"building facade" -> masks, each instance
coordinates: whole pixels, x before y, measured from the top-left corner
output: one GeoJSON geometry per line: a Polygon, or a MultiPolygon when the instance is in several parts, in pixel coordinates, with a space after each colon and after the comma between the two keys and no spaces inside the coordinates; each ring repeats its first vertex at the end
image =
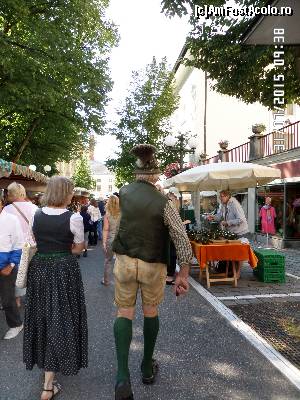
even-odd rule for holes
{"type": "Polygon", "coordinates": [[[106,166],[102,163],[94,160],[90,160],[90,165],[92,176],[95,181],[95,188],[92,192],[96,198],[103,198],[107,197],[115,192],[118,192],[118,188],[115,185],[115,175],[108,170],[106,166]]]}
{"type": "Polygon", "coordinates": [[[214,155],[218,148],[218,140],[227,139],[232,147],[238,146],[242,141],[246,142],[251,134],[251,126],[256,123],[261,123],[265,125],[268,132],[272,122],[272,115],[267,108],[258,103],[252,104],[247,104],[233,97],[220,94],[211,89],[211,81],[207,79],[205,72],[199,69],[185,66],[182,62],[182,58],[189,58],[189,51],[184,47],[173,69],[175,76],[175,92],[180,95],[180,102],[179,107],[174,114],[172,122],[175,132],[179,132],[184,133],[189,131],[198,138],[198,146],[196,150],[197,155],[204,151],[210,156],[214,155]]]}
{"type": "Polygon", "coordinates": [[[213,157],[206,160],[205,163],[212,163],[221,161],[238,162],[249,162],[269,166],[280,169],[281,173],[281,178],[274,181],[267,185],[255,188],[250,188],[246,191],[234,194],[242,204],[248,220],[249,229],[259,241],[263,242],[267,240],[272,245],[279,248],[287,247],[300,248],[300,114],[299,121],[285,126],[281,130],[272,132],[265,135],[253,134],[248,142],[229,150],[224,150],[213,157]],[[273,206],[276,212],[275,225],[275,233],[267,236],[262,231],[262,223],[260,215],[260,211],[264,204],[266,197],[271,197],[273,206]]]}

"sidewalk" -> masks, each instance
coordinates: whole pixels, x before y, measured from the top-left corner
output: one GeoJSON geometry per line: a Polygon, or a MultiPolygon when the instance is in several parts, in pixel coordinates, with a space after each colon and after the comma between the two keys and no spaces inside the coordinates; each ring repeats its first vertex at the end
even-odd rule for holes
{"type": "MultiPolygon", "coordinates": [[[[134,327],[134,335],[131,347],[130,368],[135,400],[266,400],[299,400],[300,392],[245,339],[192,288],[186,298],[176,301],[171,288],[167,287],[165,301],[161,307],[160,330],[155,356],[161,366],[156,384],[152,386],[142,386],[139,371],[143,348],[142,317],[139,306],[134,327]]],[[[78,376],[72,377],[57,376],[63,387],[59,400],[114,400],[114,379],[116,366],[113,336],[113,325],[115,310],[113,303],[113,286],[107,288],[100,285],[103,260],[102,253],[98,247],[89,251],[88,258],[80,260],[85,285],[89,327],[89,368],[80,372],[78,376]]],[[[41,370],[26,371],[22,363],[22,336],[12,341],[0,341],[0,400],[30,400],[39,399],[42,382],[41,370]]],[[[6,326],[1,312],[0,317],[0,335],[5,334],[6,326]]]]}

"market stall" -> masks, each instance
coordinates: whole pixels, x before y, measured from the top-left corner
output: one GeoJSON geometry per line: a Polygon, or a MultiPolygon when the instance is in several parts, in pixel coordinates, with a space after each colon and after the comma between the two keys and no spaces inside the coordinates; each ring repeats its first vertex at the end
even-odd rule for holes
{"type": "MultiPolygon", "coordinates": [[[[254,187],[268,183],[282,175],[278,169],[250,163],[235,163],[223,162],[219,163],[202,165],[188,170],[169,179],[164,182],[164,187],[176,186],[179,190],[195,192],[213,190],[235,190],[254,187]]],[[[248,261],[252,268],[256,267],[257,261],[255,256],[249,244],[229,238],[222,240],[218,243],[208,238],[202,238],[200,237],[197,244],[191,239],[194,254],[198,261],[200,269],[200,276],[202,276],[202,269],[206,274],[208,288],[211,282],[220,282],[218,281],[232,282],[236,287],[237,283],[236,268],[238,262],[244,261],[248,261]],[[228,261],[225,273],[217,278],[212,277],[209,270],[209,264],[214,261],[228,261]],[[233,277],[228,277],[228,266],[230,260],[233,267],[233,277]]],[[[201,228],[200,219],[200,211],[196,216],[198,228],[201,228]]]]}
{"type": "Polygon", "coordinates": [[[202,244],[191,241],[194,254],[199,264],[200,269],[199,276],[200,281],[202,280],[204,275],[206,277],[207,287],[209,288],[211,283],[216,282],[232,282],[235,288],[237,285],[237,276],[236,271],[237,263],[241,261],[247,261],[252,268],[256,268],[258,260],[249,244],[243,243],[236,240],[220,243],[202,244]],[[210,263],[216,260],[221,261],[227,261],[226,266],[226,272],[215,274],[210,272],[210,263]],[[232,261],[233,276],[229,278],[229,261],[232,261]]]}
{"type": "Polygon", "coordinates": [[[25,187],[26,191],[37,193],[40,192],[44,192],[46,187],[48,177],[41,173],[31,170],[29,167],[16,164],[12,162],[6,161],[0,158],[0,189],[6,189],[10,183],[15,182],[22,184],[25,187]]]}

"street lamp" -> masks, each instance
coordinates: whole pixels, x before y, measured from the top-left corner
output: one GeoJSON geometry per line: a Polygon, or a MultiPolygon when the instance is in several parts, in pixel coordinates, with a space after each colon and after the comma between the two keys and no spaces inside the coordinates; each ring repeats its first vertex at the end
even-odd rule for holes
{"type": "Polygon", "coordinates": [[[51,166],[49,165],[45,165],[44,167],[44,171],[47,173],[51,171],[51,166]]]}
{"type": "Polygon", "coordinates": [[[165,138],[165,145],[171,149],[169,150],[179,153],[180,161],[179,159],[180,168],[180,172],[182,172],[183,168],[183,162],[185,154],[189,153],[194,154],[197,146],[197,138],[195,137],[187,137],[187,135],[181,134],[180,133],[175,137],[170,135],[165,138]],[[189,149],[185,147],[188,145],[189,149]]]}

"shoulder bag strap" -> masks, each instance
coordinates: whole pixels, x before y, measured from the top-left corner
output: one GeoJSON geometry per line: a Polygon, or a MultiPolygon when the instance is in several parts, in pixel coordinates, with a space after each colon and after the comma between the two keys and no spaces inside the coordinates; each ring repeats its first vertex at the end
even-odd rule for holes
{"type": "Polygon", "coordinates": [[[29,226],[29,221],[28,219],[24,214],[19,208],[20,207],[17,207],[13,202],[12,205],[19,213],[27,223],[29,226]]]}
{"type": "Polygon", "coordinates": [[[20,209],[13,203],[10,205],[14,206],[14,207],[19,213],[27,223],[29,228],[29,233],[34,243],[35,243],[35,239],[33,233],[32,234],[32,229],[30,227],[30,223],[28,219],[20,209]]]}

